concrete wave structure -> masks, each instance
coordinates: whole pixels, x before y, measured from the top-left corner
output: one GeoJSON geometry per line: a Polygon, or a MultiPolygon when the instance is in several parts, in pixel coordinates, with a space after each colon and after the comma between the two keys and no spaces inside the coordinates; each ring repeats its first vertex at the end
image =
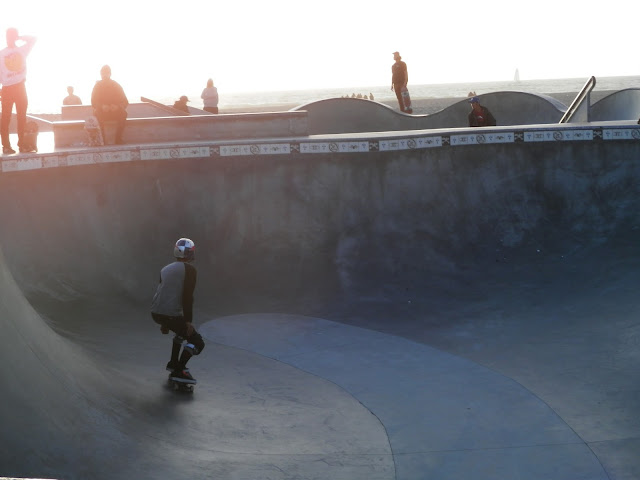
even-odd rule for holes
{"type": "MultiPolygon", "coordinates": [[[[468,116],[470,109],[467,100],[462,100],[438,112],[427,115],[409,115],[401,113],[381,103],[355,98],[337,98],[317,101],[297,107],[293,111],[308,111],[309,134],[320,134],[394,131],[445,128],[455,128],[468,127],[468,116]]],[[[544,95],[521,92],[502,91],[480,95],[481,102],[490,109],[498,120],[498,125],[522,125],[558,123],[567,107],[556,99],[544,95]]]]}
{"type": "Polygon", "coordinates": [[[633,479],[640,470],[639,338],[637,289],[640,284],[640,127],[627,121],[595,124],[428,130],[114,147],[97,150],[64,151],[2,159],[0,178],[0,321],[3,327],[0,475],[74,479],[167,478],[496,479],[633,479]],[[170,260],[173,241],[187,235],[197,243],[196,317],[208,346],[190,365],[199,383],[193,396],[179,396],[164,387],[170,339],[161,335],[147,312],[160,268],[170,260]]]}
{"type": "Polygon", "coordinates": [[[591,106],[590,117],[592,121],[634,120],[640,119],[640,89],[632,88],[614,92],[598,101],[591,106]]]}

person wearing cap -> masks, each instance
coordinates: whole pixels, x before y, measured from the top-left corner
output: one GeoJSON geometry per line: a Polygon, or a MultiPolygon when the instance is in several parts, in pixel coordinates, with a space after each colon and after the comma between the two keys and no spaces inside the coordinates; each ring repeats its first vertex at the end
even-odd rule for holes
{"type": "Polygon", "coordinates": [[[478,96],[474,96],[470,97],[468,101],[471,105],[471,110],[468,116],[469,126],[473,127],[496,126],[496,120],[489,110],[485,107],[480,104],[478,96]]]}
{"type": "Polygon", "coordinates": [[[187,104],[189,101],[188,97],[183,95],[184,96],[181,96],[179,100],[178,100],[174,103],[173,108],[186,112],[188,114],[190,114],[187,104]]]}
{"type": "Polygon", "coordinates": [[[109,65],[105,65],[100,69],[101,80],[97,81],[92,91],[91,99],[91,103],[94,113],[98,120],[102,134],[106,145],[106,139],[104,125],[105,121],[115,121],[116,125],[115,144],[123,144],[122,137],[127,117],[127,113],[126,109],[129,103],[123,89],[119,83],[111,79],[111,69],[109,65]]]}
{"type": "MultiPolygon", "coordinates": [[[[404,112],[406,111],[402,94],[402,90],[407,88],[408,78],[408,72],[406,63],[402,61],[399,52],[395,51],[393,54],[395,62],[392,66],[392,82],[391,89],[395,92],[399,105],[401,111],[404,112]]],[[[412,113],[411,111],[406,113],[412,113]]]]}

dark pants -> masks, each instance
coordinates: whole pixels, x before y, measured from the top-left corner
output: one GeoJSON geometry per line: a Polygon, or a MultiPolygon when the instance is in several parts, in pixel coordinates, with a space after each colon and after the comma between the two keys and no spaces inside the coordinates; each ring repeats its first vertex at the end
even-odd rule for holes
{"type": "MultiPolygon", "coordinates": [[[[194,351],[198,354],[204,349],[205,344],[200,334],[194,329],[190,335],[187,334],[187,327],[184,317],[178,316],[167,316],[155,313],[151,313],[152,317],[155,322],[163,327],[168,329],[180,337],[185,338],[187,342],[195,347],[194,351]]],[[[180,353],[181,343],[174,342],[172,346],[171,362],[179,362],[180,368],[184,368],[192,355],[189,351],[183,349],[181,356],[180,353]]]]}
{"type": "Polygon", "coordinates": [[[216,114],[220,113],[218,107],[204,107],[203,109],[208,112],[216,114]]]}
{"type": "Polygon", "coordinates": [[[122,137],[125,126],[127,115],[126,109],[119,108],[113,111],[110,110],[105,112],[101,109],[94,109],[95,116],[97,117],[105,144],[106,144],[106,138],[104,126],[104,123],[108,121],[116,121],[116,128],[115,143],[122,143],[122,137]]]}
{"type": "Polygon", "coordinates": [[[10,148],[9,128],[12,114],[13,106],[15,103],[17,118],[18,146],[22,146],[26,122],[26,115],[28,104],[28,99],[25,85],[25,81],[15,85],[3,86],[2,91],[2,114],[0,122],[0,131],[3,148],[10,148]]]}
{"type": "Polygon", "coordinates": [[[399,86],[394,86],[394,90],[399,104],[400,109],[403,113],[405,111],[404,100],[402,96],[402,88],[399,86]]]}

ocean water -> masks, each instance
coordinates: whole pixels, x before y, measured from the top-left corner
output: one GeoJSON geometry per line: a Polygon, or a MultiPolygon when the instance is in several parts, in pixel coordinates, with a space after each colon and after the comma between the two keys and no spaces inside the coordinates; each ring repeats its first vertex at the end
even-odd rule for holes
{"type": "MultiPolygon", "coordinates": [[[[366,86],[278,91],[240,92],[227,92],[219,90],[220,99],[219,106],[223,109],[227,107],[252,107],[264,105],[302,105],[319,100],[360,94],[368,96],[372,93],[376,101],[395,101],[395,95],[390,89],[390,85],[380,85],[376,86],[366,86]]],[[[487,82],[440,84],[408,85],[412,99],[464,97],[471,91],[481,94],[500,91],[516,91],[540,94],[578,92],[589,78],[569,78],[565,79],[557,79],[487,82]]],[[[640,76],[627,76],[623,77],[604,77],[596,79],[595,91],[621,90],[629,88],[640,88],[640,76]]],[[[56,99],[49,102],[30,94],[29,113],[61,113],[56,99]]],[[[201,90],[184,93],[189,97],[191,107],[202,108],[202,102],[200,98],[201,90]]],[[[174,95],[163,97],[152,97],[152,99],[167,105],[172,105],[176,99],[174,95]]],[[[148,96],[144,93],[130,92],[125,89],[131,102],[139,101],[140,96],[148,96]]]]}
{"type": "MultiPolygon", "coordinates": [[[[517,91],[540,94],[572,92],[578,92],[588,80],[587,78],[574,78],[570,79],[556,79],[471,83],[408,85],[413,99],[424,98],[437,98],[466,97],[470,91],[474,91],[478,94],[500,91],[517,91]]],[[[360,94],[368,96],[372,93],[377,101],[395,101],[395,95],[390,89],[390,85],[386,86],[369,86],[300,90],[264,92],[227,93],[220,91],[220,107],[231,106],[256,106],[266,104],[295,104],[300,105],[319,100],[360,94]]],[[[625,77],[605,77],[596,79],[595,91],[621,90],[629,88],[640,88],[640,76],[625,77]]],[[[188,93],[192,106],[197,107],[201,106],[200,95],[201,91],[188,93]]],[[[173,104],[173,98],[159,99],[162,103],[173,104]]]]}

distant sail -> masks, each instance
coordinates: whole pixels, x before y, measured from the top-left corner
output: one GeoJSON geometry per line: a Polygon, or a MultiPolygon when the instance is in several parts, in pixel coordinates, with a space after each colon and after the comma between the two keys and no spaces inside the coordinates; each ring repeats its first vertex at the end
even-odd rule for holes
{"type": "Polygon", "coordinates": [[[515,82],[519,82],[520,80],[520,76],[518,68],[516,68],[514,76],[514,80],[515,82]]]}

